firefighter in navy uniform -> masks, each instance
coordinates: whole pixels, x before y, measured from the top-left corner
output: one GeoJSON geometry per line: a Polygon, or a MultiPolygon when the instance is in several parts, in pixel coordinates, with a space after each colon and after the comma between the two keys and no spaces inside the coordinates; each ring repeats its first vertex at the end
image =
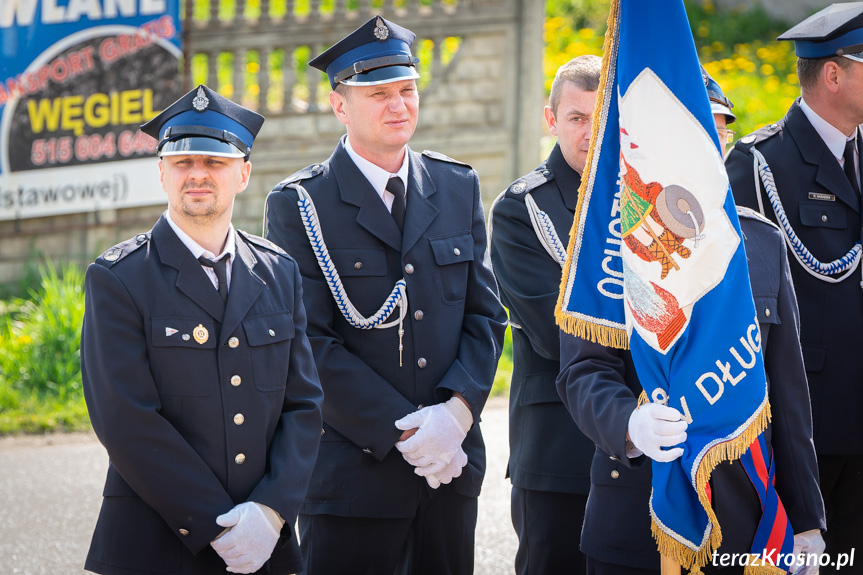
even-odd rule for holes
{"type": "Polygon", "coordinates": [[[251,146],[264,118],[237,105],[204,86],[198,86],[141,128],[159,141],[158,154],[162,186],[169,199],[168,209],[151,230],[106,251],[87,269],[81,351],[83,386],[93,427],[110,458],[101,511],[84,568],[108,575],[154,574],[209,575],[216,573],[297,573],[303,566],[293,525],[308,484],[320,440],[322,392],[308,341],[300,275],[296,263],[282,250],[266,240],[234,229],[230,222],[234,199],[249,183],[251,146]]]}
{"type": "MultiPolygon", "coordinates": [[[[651,457],[661,461],[673,460],[660,448],[676,445],[685,422],[664,414],[654,416],[649,403],[636,410],[642,389],[629,350],[612,349],[561,332],[561,372],[556,385],[566,406],[581,429],[596,442],[597,448],[591,470],[591,489],[581,541],[591,575],[660,575],[660,557],[650,526],[651,457]]],[[[794,553],[820,554],[823,549],[824,509],[818,488],[816,459],[812,439],[810,405],[799,340],[797,307],[783,240],[777,227],[749,208],[737,207],[758,319],[773,419],[764,436],[776,462],[775,484],[794,531],[794,553]]],[[[710,479],[711,501],[724,537],[715,557],[749,554],[761,514],[761,501],[741,463],[723,462],[715,468],[710,479]]],[[[736,120],[731,103],[714,80],[704,71],[704,82],[721,142],[727,142],[728,125],[736,120]]],[[[720,559],[718,564],[709,563],[701,568],[705,574],[744,575],[741,565],[724,566],[720,559]]],[[[801,567],[797,575],[816,575],[818,567],[801,567]]]]}
{"type": "Polygon", "coordinates": [[[513,371],[510,392],[509,442],[510,454],[507,471],[512,482],[511,515],[519,540],[515,569],[519,575],[557,573],[584,574],[586,560],[573,541],[573,532],[580,531],[590,485],[590,466],[595,444],[580,432],[562,403],[554,384],[559,370],[559,331],[554,317],[567,245],[590,141],[592,118],[601,71],[601,59],[596,56],[579,56],[558,69],[544,113],[550,132],[559,139],[546,161],[530,173],[515,181],[497,200],[491,210],[490,241],[492,262],[504,305],[509,311],[513,342],[513,371]]]}
{"type": "MultiPolygon", "coordinates": [[[[821,488],[827,513],[826,551],[834,562],[840,553],[849,553],[863,543],[863,404],[863,357],[858,346],[863,332],[863,296],[859,263],[861,235],[861,126],[863,122],[863,2],[833,4],[778,37],[794,41],[802,97],[793,104],[784,118],[741,139],[725,160],[736,202],[758,211],[780,225],[788,243],[793,278],[800,310],[801,342],[810,391],[821,488]]],[[[834,573],[834,566],[825,565],[821,572],[834,573]]]]}
{"type": "Polygon", "coordinates": [[[308,575],[353,574],[388,575],[399,573],[467,574],[473,571],[477,500],[485,469],[485,452],[478,421],[493,381],[506,323],[489,262],[478,176],[472,168],[434,152],[415,153],[407,146],[416,126],[418,107],[416,60],[410,51],[414,33],[376,16],[310,62],[312,66],[326,72],[331,82],[330,102],[335,115],[348,129],[329,159],[298,172],[276,186],[266,202],[267,237],[294,255],[302,272],[310,338],[325,394],[323,435],[318,459],[299,520],[301,545],[308,575]]]}

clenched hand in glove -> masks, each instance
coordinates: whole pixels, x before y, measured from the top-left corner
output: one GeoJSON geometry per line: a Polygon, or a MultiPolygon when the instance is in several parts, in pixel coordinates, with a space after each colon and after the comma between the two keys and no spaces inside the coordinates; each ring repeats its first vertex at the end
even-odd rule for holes
{"type": "Polygon", "coordinates": [[[426,478],[430,486],[437,488],[443,479],[457,477],[468,460],[460,446],[473,422],[470,411],[462,400],[457,397],[453,397],[445,403],[425,407],[402,418],[394,423],[397,428],[403,430],[417,429],[416,433],[404,441],[397,442],[396,446],[407,462],[416,467],[415,473],[426,478]],[[456,464],[461,463],[456,474],[450,465],[459,453],[462,455],[456,459],[456,464]]]}
{"type": "Polygon", "coordinates": [[[794,535],[793,554],[795,558],[794,563],[790,566],[789,571],[795,575],[818,575],[821,556],[824,552],[826,546],[819,529],[815,529],[794,535]]]}
{"type": "Polygon", "coordinates": [[[217,517],[216,521],[219,526],[230,528],[210,544],[225,562],[229,572],[246,574],[258,571],[270,557],[280,535],[282,520],[274,510],[254,502],[246,502],[236,506],[230,511],[217,517]]]}
{"type": "Polygon", "coordinates": [[[686,431],[688,424],[677,409],[657,403],[645,403],[634,410],[630,417],[628,425],[628,433],[630,440],[636,448],[652,459],[659,462],[670,462],[681,456],[684,448],[662,449],[678,445],[686,440],[687,436],[686,431]]]}

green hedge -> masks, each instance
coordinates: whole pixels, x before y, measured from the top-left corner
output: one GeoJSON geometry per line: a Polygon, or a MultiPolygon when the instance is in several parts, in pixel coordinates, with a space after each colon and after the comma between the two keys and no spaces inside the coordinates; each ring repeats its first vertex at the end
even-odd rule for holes
{"type": "Polygon", "coordinates": [[[84,311],[83,272],[75,265],[66,265],[58,271],[52,264],[40,268],[41,280],[38,288],[30,289],[26,297],[0,301],[0,433],[87,429],[89,422],[82,392],[79,355],[81,326],[84,311]]]}
{"type": "MultiPolygon", "coordinates": [[[[776,42],[774,38],[789,27],[786,23],[772,21],[760,6],[747,9],[741,7],[718,10],[711,1],[697,2],[686,0],[687,11],[701,62],[733,102],[738,121],[732,127],[740,137],[782,117],[800,92],[796,71],[796,58],[791,42],[776,42]]],[[[544,71],[547,91],[558,67],[574,57],[585,54],[601,55],[609,4],[608,0],[546,0],[544,71]]]]}

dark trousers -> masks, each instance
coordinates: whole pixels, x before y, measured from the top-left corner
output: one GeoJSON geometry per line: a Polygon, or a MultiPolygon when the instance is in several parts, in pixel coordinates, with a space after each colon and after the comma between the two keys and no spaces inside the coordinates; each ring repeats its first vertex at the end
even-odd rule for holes
{"type": "Polygon", "coordinates": [[[589,556],[586,556],[586,562],[588,575],[660,575],[660,569],[644,569],[603,562],[589,556]]]}
{"type": "Polygon", "coordinates": [[[845,566],[840,572],[830,565],[822,566],[818,572],[822,575],[837,573],[848,574],[863,573],[863,455],[830,455],[818,454],[818,461],[821,490],[826,512],[827,531],[824,535],[826,546],[825,552],[830,556],[831,563],[836,562],[839,554],[850,554],[855,547],[855,566],[845,566]]]}
{"type": "Polygon", "coordinates": [[[474,540],[477,517],[477,498],[461,497],[451,486],[443,485],[431,498],[425,489],[414,518],[388,519],[299,514],[300,545],[306,569],[303,575],[471,575],[474,567],[474,540]]]}
{"type": "Polygon", "coordinates": [[[518,536],[519,543],[515,561],[515,571],[517,575],[542,575],[553,574],[584,575],[586,571],[585,556],[578,550],[587,499],[587,495],[527,490],[513,486],[511,494],[511,512],[513,525],[518,536]]]}

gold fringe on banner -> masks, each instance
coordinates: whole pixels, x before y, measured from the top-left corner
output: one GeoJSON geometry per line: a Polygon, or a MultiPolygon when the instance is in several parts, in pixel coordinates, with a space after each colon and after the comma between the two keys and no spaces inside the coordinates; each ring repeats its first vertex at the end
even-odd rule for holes
{"type": "MultiPolygon", "coordinates": [[[[706,544],[701,549],[694,551],[674,539],[671,534],[664,532],[652,517],[651,523],[653,536],[657,543],[660,554],[670,557],[695,575],[701,573],[701,567],[710,562],[714,550],[718,549],[722,542],[721,528],[706,493],[706,486],[714,469],[722,462],[737,460],[746,452],[751,444],[766,428],[771,419],[771,411],[769,402],[765,402],[764,406],[745,430],[733,439],[715,446],[705,454],[696,472],[696,489],[700,503],[707,514],[712,528],[706,544]]],[[[749,565],[745,571],[745,575],[778,575],[785,572],[780,568],[767,564],[749,565]]]]}
{"type": "Polygon", "coordinates": [[[572,335],[595,342],[604,346],[627,350],[629,345],[627,330],[617,328],[569,315],[566,309],[567,289],[576,242],[574,238],[580,237],[579,223],[585,202],[585,192],[592,178],[592,167],[594,163],[594,156],[599,153],[599,146],[594,145],[599,141],[598,135],[605,126],[607,121],[606,102],[617,95],[613,93],[607,93],[612,87],[608,86],[609,68],[615,65],[619,31],[618,20],[620,0],[611,0],[607,28],[604,41],[602,69],[598,91],[603,96],[596,102],[593,114],[594,119],[591,136],[591,144],[578,193],[578,199],[571,230],[567,256],[562,276],[558,300],[555,311],[556,322],[564,331],[572,335]]]}

